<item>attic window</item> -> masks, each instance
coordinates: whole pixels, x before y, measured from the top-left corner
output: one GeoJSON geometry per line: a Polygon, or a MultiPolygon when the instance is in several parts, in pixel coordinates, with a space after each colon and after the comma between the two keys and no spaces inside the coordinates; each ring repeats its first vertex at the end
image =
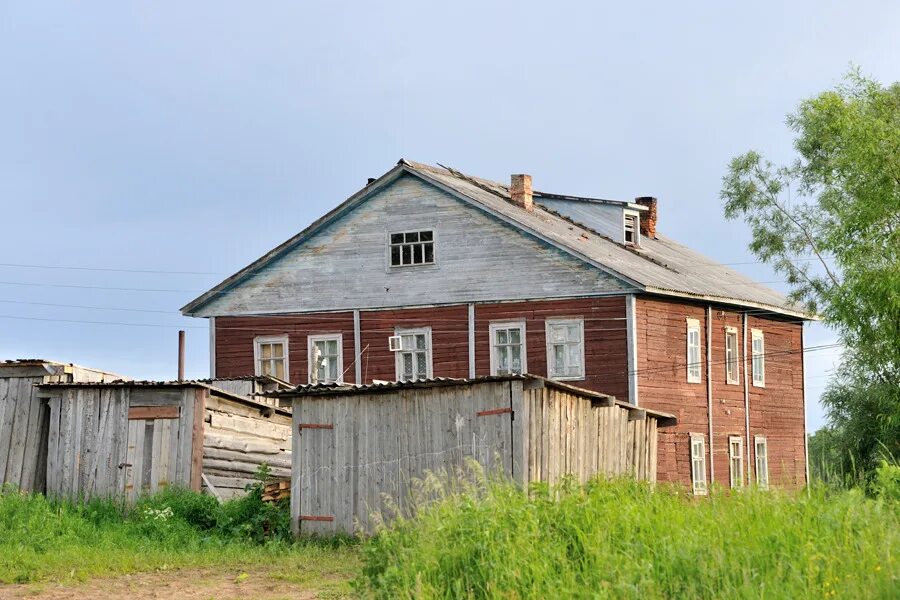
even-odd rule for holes
{"type": "Polygon", "coordinates": [[[394,233],[390,233],[390,263],[392,267],[431,264],[435,263],[434,248],[434,233],[431,229],[425,231],[394,233]]]}
{"type": "Polygon", "coordinates": [[[624,243],[627,245],[638,245],[639,227],[639,216],[635,213],[624,213],[624,243]]]}

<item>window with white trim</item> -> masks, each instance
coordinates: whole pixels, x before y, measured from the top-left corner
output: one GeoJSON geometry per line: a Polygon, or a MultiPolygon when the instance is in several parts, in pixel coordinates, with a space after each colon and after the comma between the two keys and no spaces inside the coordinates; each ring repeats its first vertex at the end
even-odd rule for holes
{"type": "Polygon", "coordinates": [[[411,381],[419,379],[432,379],[432,371],[431,328],[427,328],[404,330],[396,330],[395,334],[401,338],[401,350],[396,353],[396,375],[398,381],[411,381]]]}
{"type": "Polygon", "coordinates": [[[698,319],[687,318],[687,346],[686,359],[687,383],[701,383],[701,350],[700,343],[701,335],[700,324],[698,319]]]}
{"type": "Polygon", "coordinates": [[[758,329],[751,329],[751,356],[752,382],[754,386],[761,387],[765,387],[765,361],[764,336],[762,331],[758,329]]]}
{"type": "Polygon", "coordinates": [[[627,245],[639,245],[640,227],[640,218],[638,213],[634,212],[625,211],[623,216],[624,220],[624,243],[627,245]]]}
{"type": "Polygon", "coordinates": [[[559,380],[566,380],[583,379],[585,375],[584,362],[584,319],[559,319],[546,321],[547,354],[548,372],[549,378],[559,380]]]}
{"type": "Polygon", "coordinates": [[[254,350],[255,372],[256,376],[269,375],[287,381],[289,377],[288,358],[288,336],[268,336],[266,337],[256,337],[254,341],[254,350]]]}
{"type": "Polygon", "coordinates": [[[725,362],[726,384],[738,384],[738,367],[739,355],[737,329],[733,327],[725,327],[725,362]]]}
{"type": "Polygon", "coordinates": [[[768,489],[769,485],[768,460],[767,449],[767,439],[763,436],[755,436],[754,444],[755,448],[756,476],[756,482],[758,487],[762,489],[768,489]]]}
{"type": "Polygon", "coordinates": [[[729,436],[729,443],[730,484],[731,488],[738,489],[743,487],[743,439],[739,436],[729,436]]]}
{"type": "Polygon", "coordinates": [[[525,321],[516,322],[491,323],[489,328],[491,343],[490,347],[491,375],[521,374],[527,372],[526,356],[525,321]]]}
{"type": "Polygon", "coordinates": [[[343,353],[342,334],[308,335],[309,383],[326,383],[341,382],[343,378],[343,353]]]}
{"type": "Polygon", "coordinates": [[[707,495],[706,464],[705,442],[703,434],[690,434],[691,464],[691,468],[692,488],[694,495],[707,495]]]}
{"type": "Polygon", "coordinates": [[[392,267],[434,264],[435,260],[434,243],[434,232],[430,230],[420,231],[391,233],[389,237],[390,255],[390,263],[392,267]]]}

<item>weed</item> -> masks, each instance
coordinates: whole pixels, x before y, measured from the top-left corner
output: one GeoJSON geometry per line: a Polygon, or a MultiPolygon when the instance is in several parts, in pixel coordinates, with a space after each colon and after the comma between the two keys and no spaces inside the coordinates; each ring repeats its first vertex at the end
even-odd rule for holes
{"type": "Polygon", "coordinates": [[[581,486],[567,479],[555,487],[535,486],[527,493],[508,483],[489,482],[486,493],[437,494],[438,501],[420,508],[415,520],[399,520],[363,545],[363,574],[353,583],[359,593],[384,598],[521,598],[544,597],[654,598],[791,598],[833,596],[856,598],[896,597],[900,543],[900,512],[896,501],[872,499],[859,490],[832,491],[823,487],[807,493],[790,494],[749,489],[735,495],[717,491],[701,502],[685,496],[681,490],[626,480],[596,480],[581,486]]]}

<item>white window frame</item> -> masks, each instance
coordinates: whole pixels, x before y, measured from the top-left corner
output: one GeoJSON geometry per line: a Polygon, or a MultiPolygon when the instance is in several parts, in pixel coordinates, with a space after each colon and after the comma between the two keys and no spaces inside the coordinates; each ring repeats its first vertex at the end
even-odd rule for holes
{"type": "Polygon", "coordinates": [[[522,374],[527,373],[527,353],[526,324],[524,320],[517,320],[513,321],[505,321],[489,322],[490,361],[491,375],[498,375],[498,359],[496,347],[496,340],[495,333],[497,330],[518,328],[520,332],[521,350],[522,374]]]}
{"type": "Polygon", "coordinates": [[[704,434],[690,433],[691,470],[692,490],[694,495],[707,495],[708,489],[706,475],[706,461],[705,438],[704,434]]]}
{"type": "Polygon", "coordinates": [[[756,470],[756,482],[758,487],[765,490],[769,488],[768,452],[767,444],[767,440],[765,436],[756,435],[754,439],[754,451],[756,470]],[[761,446],[763,448],[762,459],[761,461],[759,450],[761,446]]]}
{"type": "Polygon", "coordinates": [[[725,328],[725,368],[726,384],[735,385],[739,385],[739,367],[740,357],[739,342],[737,328],[729,326],[725,328]],[[729,344],[729,338],[733,338],[734,342],[732,349],[729,344]]]}
{"type": "Polygon", "coordinates": [[[740,436],[729,436],[728,441],[730,485],[732,489],[739,489],[743,488],[744,481],[743,446],[743,438],[740,436]],[[737,468],[734,467],[737,462],[737,468]],[[735,444],[737,447],[735,450],[735,444]]]}
{"type": "Polygon", "coordinates": [[[622,230],[623,234],[623,239],[622,237],[623,244],[631,246],[640,246],[640,213],[632,210],[623,210],[622,230]],[[626,230],[626,225],[630,217],[634,219],[634,241],[632,242],[627,241],[626,230]]]}
{"type": "Polygon", "coordinates": [[[254,338],[254,372],[256,376],[262,376],[263,374],[261,367],[261,359],[260,346],[263,344],[283,343],[284,380],[289,382],[290,378],[289,363],[289,338],[287,334],[275,336],[258,336],[254,338]]]}
{"type": "Polygon", "coordinates": [[[573,317],[569,318],[547,319],[545,323],[547,374],[549,379],[560,381],[565,381],[584,380],[586,376],[585,353],[586,339],[585,341],[584,321],[583,317],[573,317]],[[553,354],[552,350],[553,346],[551,339],[551,327],[559,325],[568,326],[577,324],[580,328],[580,339],[581,337],[580,347],[581,373],[576,376],[553,376],[552,373],[551,363],[553,354]]]}
{"type": "MultiPolygon", "coordinates": [[[[425,229],[414,229],[398,231],[388,231],[386,236],[387,262],[389,269],[400,269],[414,267],[431,267],[437,265],[437,233],[435,229],[423,228],[425,229]],[[430,243],[432,247],[432,262],[427,262],[403,264],[394,265],[392,259],[392,250],[393,246],[415,245],[423,245],[423,260],[424,258],[424,244],[430,243]],[[397,235],[404,235],[412,233],[420,234],[424,232],[430,232],[432,236],[431,242],[415,242],[394,244],[391,240],[392,236],[397,235]]],[[[402,262],[402,249],[401,251],[401,264],[402,262]]]]}
{"type": "MultiPolygon", "coordinates": [[[[336,333],[332,334],[325,334],[309,335],[307,344],[308,352],[308,382],[313,384],[313,374],[315,369],[314,352],[314,344],[317,342],[337,341],[338,350],[337,361],[337,379],[333,382],[338,383],[343,383],[343,376],[344,372],[343,357],[344,352],[343,343],[343,338],[341,333],[336,333]]],[[[316,383],[331,383],[319,381],[316,383]]]]}
{"type": "Polygon", "coordinates": [[[751,329],[751,357],[752,385],[756,387],[765,387],[765,354],[764,333],[759,329],[751,329]],[[759,342],[759,350],[756,349],[756,342],[759,342]]]}
{"type": "Polygon", "coordinates": [[[690,318],[686,318],[686,377],[688,383],[702,383],[702,360],[701,334],[700,323],[698,319],[690,318]],[[691,333],[696,332],[696,349],[697,361],[691,361],[691,333]]]}
{"type": "MultiPolygon", "coordinates": [[[[433,360],[432,331],[432,327],[422,327],[420,328],[395,329],[394,335],[398,336],[409,335],[419,335],[424,334],[426,339],[426,379],[433,379],[433,360]]],[[[408,351],[403,350],[395,352],[395,359],[396,381],[403,381],[402,377],[403,371],[403,354],[408,351]]]]}

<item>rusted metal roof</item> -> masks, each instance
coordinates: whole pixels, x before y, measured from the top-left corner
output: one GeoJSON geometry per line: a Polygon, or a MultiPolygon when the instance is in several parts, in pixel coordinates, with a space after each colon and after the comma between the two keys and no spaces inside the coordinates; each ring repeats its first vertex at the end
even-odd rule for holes
{"type": "Polygon", "coordinates": [[[635,406],[627,402],[617,400],[614,396],[574,386],[535,375],[526,374],[520,375],[486,376],[474,378],[453,378],[441,377],[403,381],[396,381],[365,384],[326,383],[299,385],[291,389],[267,393],[265,396],[288,400],[308,396],[334,396],[379,393],[386,393],[399,390],[472,385],[495,382],[518,381],[529,382],[536,387],[549,387],[565,391],[572,394],[608,402],[631,411],[642,411],[657,419],[660,427],[674,426],[677,422],[677,418],[671,414],[635,406]]]}

